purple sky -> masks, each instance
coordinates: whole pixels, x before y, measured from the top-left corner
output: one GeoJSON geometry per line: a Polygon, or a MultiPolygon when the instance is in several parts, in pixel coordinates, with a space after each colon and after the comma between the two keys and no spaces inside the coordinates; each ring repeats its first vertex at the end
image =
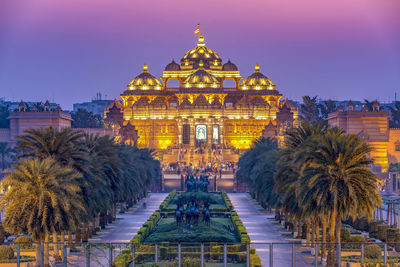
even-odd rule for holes
{"type": "Polygon", "coordinates": [[[277,89],[286,97],[298,100],[303,95],[317,95],[322,98],[345,99],[377,99],[383,101],[394,100],[394,93],[400,91],[400,0],[337,0],[333,1],[305,0],[137,0],[0,0],[0,96],[10,100],[44,101],[49,99],[62,104],[64,109],[72,109],[72,103],[89,101],[98,91],[110,98],[114,98],[124,91],[126,84],[141,71],[144,62],[148,63],[150,72],[158,77],[171,59],[180,60],[186,51],[194,47],[196,42],[193,32],[197,23],[201,23],[201,31],[204,35],[207,46],[219,53],[224,62],[229,59],[237,65],[244,78],[253,72],[255,63],[260,63],[261,71],[277,85],[277,89]]]}

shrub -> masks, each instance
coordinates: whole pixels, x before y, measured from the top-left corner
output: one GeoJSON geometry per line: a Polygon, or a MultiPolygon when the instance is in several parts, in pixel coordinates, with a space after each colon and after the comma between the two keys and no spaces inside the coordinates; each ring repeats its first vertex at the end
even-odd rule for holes
{"type": "Polygon", "coordinates": [[[32,248],[32,243],[33,241],[31,237],[27,236],[20,236],[16,238],[15,242],[20,244],[20,247],[23,249],[27,249],[32,248]]]}
{"type": "Polygon", "coordinates": [[[261,261],[261,260],[257,254],[250,254],[250,266],[253,267],[260,267],[262,266],[261,261]]]}
{"type": "Polygon", "coordinates": [[[370,244],[372,245],[366,245],[364,249],[365,255],[366,258],[371,259],[381,259],[382,255],[382,250],[379,246],[375,244],[370,244]]]}
{"type": "Polygon", "coordinates": [[[196,258],[184,258],[183,261],[183,267],[201,267],[201,260],[196,258]]]}
{"type": "Polygon", "coordinates": [[[385,224],[381,224],[377,226],[378,231],[377,232],[377,237],[381,240],[385,242],[387,237],[386,235],[387,231],[387,230],[390,226],[385,224]]]}
{"type": "Polygon", "coordinates": [[[387,239],[386,237],[386,242],[390,244],[392,246],[394,246],[396,241],[396,236],[399,232],[399,230],[395,228],[388,228],[386,233],[387,239]]]}
{"type": "Polygon", "coordinates": [[[168,248],[166,247],[160,247],[160,258],[163,259],[167,259],[168,253],[168,248]]]}
{"type": "Polygon", "coordinates": [[[350,236],[349,242],[353,242],[362,243],[366,241],[364,236],[362,235],[354,235],[350,236]]]}
{"type": "Polygon", "coordinates": [[[0,248],[0,260],[5,260],[14,258],[14,250],[9,246],[5,245],[1,245],[0,248]]]}
{"type": "Polygon", "coordinates": [[[132,257],[130,253],[128,252],[125,252],[121,253],[115,258],[113,264],[112,262],[112,267],[126,267],[128,264],[132,259],[132,257]]]}
{"type": "Polygon", "coordinates": [[[342,240],[348,241],[350,238],[350,230],[346,228],[342,228],[340,233],[341,237],[341,239],[344,239],[342,240]]]}
{"type": "Polygon", "coordinates": [[[176,260],[171,262],[168,264],[168,267],[178,267],[178,263],[176,260]]]}

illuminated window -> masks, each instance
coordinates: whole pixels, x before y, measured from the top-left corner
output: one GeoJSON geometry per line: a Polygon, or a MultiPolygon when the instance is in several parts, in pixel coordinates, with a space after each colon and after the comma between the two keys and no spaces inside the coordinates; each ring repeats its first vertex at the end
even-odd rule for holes
{"type": "Polygon", "coordinates": [[[205,142],[207,139],[207,129],[206,125],[196,125],[196,141],[199,143],[205,143],[205,142]]]}
{"type": "Polygon", "coordinates": [[[215,144],[219,144],[219,125],[213,125],[212,132],[212,143],[215,144]]]}

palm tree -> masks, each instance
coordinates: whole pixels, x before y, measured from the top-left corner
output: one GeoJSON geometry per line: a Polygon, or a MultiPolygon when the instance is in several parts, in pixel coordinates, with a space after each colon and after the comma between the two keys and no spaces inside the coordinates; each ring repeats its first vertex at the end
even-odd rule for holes
{"type": "Polygon", "coordinates": [[[266,204],[270,207],[274,207],[279,206],[279,196],[275,194],[273,190],[274,184],[274,178],[276,163],[278,159],[278,149],[277,142],[270,138],[260,138],[254,142],[252,148],[240,157],[238,164],[239,169],[236,174],[236,178],[240,181],[247,183],[258,200],[266,204]]]}
{"type": "MultiPolygon", "coordinates": [[[[355,135],[342,135],[339,130],[329,130],[323,135],[315,136],[313,141],[307,143],[304,147],[303,153],[310,155],[307,161],[304,162],[301,172],[301,199],[300,204],[305,204],[311,201],[314,202],[313,208],[327,211],[322,214],[329,214],[329,234],[331,243],[335,240],[335,229],[336,231],[336,243],[340,247],[340,237],[341,221],[349,216],[355,218],[364,216],[371,218],[376,206],[380,206],[382,203],[378,188],[379,180],[368,167],[373,161],[367,156],[371,149],[361,138],[355,135]]],[[[333,264],[334,261],[333,252],[328,257],[329,264],[333,264]]]]}
{"type": "Polygon", "coordinates": [[[308,96],[303,96],[303,104],[301,104],[300,109],[300,114],[299,116],[301,120],[310,123],[314,123],[321,120],[321,116],[319,108],[320,108],[317,102],[317,96],[312,97],[308,96]]]}
{"type": "MultiPolygon", "coordinates": [[[[81,175],[70,167],[63,167],[54,160],[50,158],[40,159],[34,158],[21,160],[13,166],[13,169],[4,180],[4,184],[10,188],[0,201],[1,210],[5,212],[3,220],[4,228],[9,232],[15,234],[30,232],[35,242],[49,242],[50,233],[64,231],[66,227],[71,227],[78,221],[78,217],[84,212],[84,207],[80,193],[81,175]]],[[[39,266],[40,262],[40,245],[36,246],[36,265],[39,266]]],[[[48,243],[45,250],[45,265],[48,266],[48,243]]]]}
{"type": "Polygon", "coordinates": [[[9,163],[8,160],[10,160],[12,157],[15,151],[15,150],[10,147],[8,143],[9,142],[0,142],[0,148],[1,162],[2,170],[6,169],[9,163]]]}
{"type": "Polygon", "coordinates": [[[324,118],[325,120],[328,116],[328,114],[334,112],[336,109],[336,101],[332,100],[329,99],[329,100],[323,102],[323,104],[319,105],[321,112],[323,120],[324,118]]]}
{"type": "Polygon", "coordinates": [[[84,134],[82,131],[75,131],[70,128],[66,128],[60,131],[50,126],[49,128],[31,129],[26,130],[24,135],[16,137],[18,143],[16,148],[20,153],[17,158],[33,157],[37,157],[41,158],[52,157],[58,162],[63,165],[67,165],[71,164],[78,170],[80,170],[87,156],[86,152],[81,144],[84,134]]]}

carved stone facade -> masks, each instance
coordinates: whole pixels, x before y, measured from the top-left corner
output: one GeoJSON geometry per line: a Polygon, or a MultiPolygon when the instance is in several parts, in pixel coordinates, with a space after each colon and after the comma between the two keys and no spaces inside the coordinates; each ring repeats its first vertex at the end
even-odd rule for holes
{"type": "Polygon", "coordinates": [[[137,132],[137,145],[158,150],[179,151],[175,154],[187,153],[192,155],[194,149],[199,148],[209,150],[235,150],[248,149],[254,140],[263,136],[277,137],[281,141],[284,130],[297,124],[298,109],[287,100],[281,101],[282,95],[278,92],[270,79],[262,74],[257,63],[253,74],[243,80],[237,67],[230,60],[224,64],[218,54],[205,46],[204,39],[200,34],[197,46],[185,54],[178,65],[174,60],[165,67],[162,77],[158,79],[149,73],[147,65],[144,65],[142,73],[130,81],[126,89],[121,95],[122,103],[116,100],[105,109],[105,118],[110,122],[114,121],[115,130],[121,140],[125,138],[120,129],[133,124],[137,132]],[[227,78],[235,82],[235,88],[227,88],[222,85],[227,78]],[[179,88],[170,88],[167,83],[172,80],[178,80],[179,88]]]}
{"type": "Polygon", "coordinates": [[[375,101],[371,111],[365,105],[360,111],[354,110],[354,106],[351,101],[347,105],[346,109],[341,106],[338,107],[337,111],[329,114],[327,119],[330,126],[337,127],[343,129],[346,133],[359,135],[359,136],[364,138],[370,145],[372,149],[370,156],[374,159],[374,170],[377,172],[386,172],[388,168],[388,148],[390,143],[389,140],[389,111],[382,111],[378,102],[375,101]]]}

